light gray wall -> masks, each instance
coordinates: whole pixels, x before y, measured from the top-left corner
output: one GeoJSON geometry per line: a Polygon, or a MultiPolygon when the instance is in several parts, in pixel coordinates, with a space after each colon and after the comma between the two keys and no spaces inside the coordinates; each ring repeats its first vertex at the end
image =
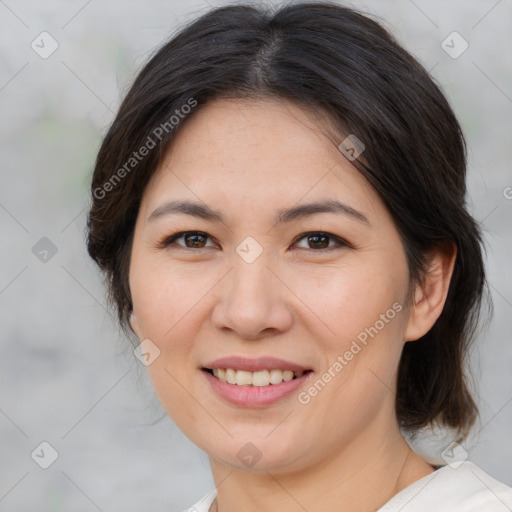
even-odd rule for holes
{"type": "MultiPolygon", "coordinates": [[[[179,24],[222,2],[180,2],[175,0],[117,1],[4,0],[0,2],[0,127],[1,138],[0,263],[0,511],[179,511],[192,503],[212,486],[207,457],[179,432],[167,417],[155,423],[162,412],[152,394],[142,366],[125,350],[126,344],[105,309],[104,290],[98,272],[85,253],[84,232],[89,180],[96,151],[126,88],[155,46],[161,44],[179,24]],[[45,30],[58,42],[58,49],[45,60],[31,48],[32,40],[40,53],[51,50],[51,41],[37,36],[45,30]],[[50,461],[51,449],[39,446],[45,440],[59,453],[56,461],[45,471],[35,461],[50,461]]],[[[512,3],[508,0],[451,1],[402,0],[368,0],[351,4],[381,16],[403,44],[424,63],[446,92],[464,128],[469,145],[470,210],[486,229],[489,275],[496,316],[473,354],[473,364],[480,393],[482,421],[474,441],[468,444],[469,458],[495,477],[512,486],[510,427],[512,423],[512,281],[510,269],[512,205],[511,144],[512,104],[511,66],[512,3]],[[457,60],[447,55],[440,44],[452,31],[458,31],[470,46],[457,60]]]]}

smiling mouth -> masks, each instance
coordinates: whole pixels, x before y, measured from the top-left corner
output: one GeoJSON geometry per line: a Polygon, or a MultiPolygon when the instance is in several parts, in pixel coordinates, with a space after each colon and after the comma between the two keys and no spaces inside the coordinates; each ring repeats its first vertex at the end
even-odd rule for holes
{"type": "Polygon", "coordinates": [[[202,368],[202,370],[212,375],[219,380],[230,384],[239,386],[258,387],[273,386],[296,379],[312,371],[313,370],[298,371],[275,369],[257,371],[253,372],[244,370],[238,370],[230,368],[202,368]]]}

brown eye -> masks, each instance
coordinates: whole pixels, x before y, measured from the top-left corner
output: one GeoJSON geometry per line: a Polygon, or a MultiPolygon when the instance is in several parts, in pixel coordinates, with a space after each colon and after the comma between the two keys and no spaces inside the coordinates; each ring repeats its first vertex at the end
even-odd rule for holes
{"type": "Polygon", "coordinates": [[[311,235],[309,236],[308,237],[308,243],[312,244],[314,248],[322,248],[320,249],[327,248],[329,245],[329,237],[325,235],[311,235]]]}
{"type": "Polygon", "coordinates": [[[207,238],[207,237],[201,234],[187,234],[182,236],[186,242],[185,244],[187,247],[196,248],[202,248],[207,238]]]}
{"type": "Polygon", "coordinates": [[[310,232],[302,235],[297,241],[306,240],[308,247],[299,247],[302,249],[317,251],[334,249],[338,247],[348,246],[348,243],[336,236],[328,233],[320,232],[310,232]],[[333,245],[329,245],[331,239],[334,243],[333,245]]]}
{"type": "MultiPolygon", "coordinates": [[[[306,240],[307,247],[298,247],[302,250],[307,250],[315,252],[323,252],[350,246],[350,244],[338,237],[329,233],[319,232],[309,232],[301,235],[294,244],[295,246],[299,241],[306,240]]],[[[197,231],[188,231],[174,234],[160,242],[159,247],[164,248],[173,245],[181,248],[190,249],[204,249],[215,245],[206,245],[210,237],[206,233],[197,231]],[[183,239],[181,244],[176,242],[183,239]]]]}
{"type": "Polygon", "coordinates": [[[205,233],[196,231],[190,231],[184,232],[177,233],[169,237],[162,241],[159,245],[161,247],[165,247],[169,246],[173,244],[179,247],[183,248],[200,249],[209,247],[205,244],[210,237],[205,233]],[[176,240],[184,239],[184,243],[176,243],[176,240]]]}

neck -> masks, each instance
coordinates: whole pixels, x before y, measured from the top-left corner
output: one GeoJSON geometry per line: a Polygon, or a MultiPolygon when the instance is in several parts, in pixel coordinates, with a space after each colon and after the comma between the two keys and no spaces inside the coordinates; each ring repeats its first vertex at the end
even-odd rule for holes
{"type": "Polygon", "coordinates": [[[211,512],[223,512],[233,510],[243,510],[247,512],[256,512],[264,510],[279,510],[283,512],[323,511],[328,510],[351,511],[375,511],[391,499],[394,495],[421,478],[433,472],[433,468],[412,451],[395,424],[395,428],[382,429],[382,425],[375,425],[359,435],[350,444],[302,470],[283,472],[274,472],[270,469],[255,473],[234,469],[211,457],[212,472],[217,489],[217,499],[212,508],[211,512]]]}

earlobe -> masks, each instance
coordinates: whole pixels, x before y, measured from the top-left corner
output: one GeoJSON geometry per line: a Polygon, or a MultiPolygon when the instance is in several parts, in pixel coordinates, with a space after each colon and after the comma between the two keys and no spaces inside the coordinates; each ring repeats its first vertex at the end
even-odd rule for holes
{"type": "Polygon", "coordinates": [[[129,317],[129,322],[133,332],[140,338],[138,339],[142,339],[139,333],[139,327],[137,318],[133,310],[132,310],[129,317]]]}
{"type": "Polygon", "coordinates": [[[453,271],[456,258],[457,250],[453,243],[448,242],[438,247],[431,253],[429,260],[429,269],[421,283],[418,283],[414,291],[414,300],[410,312],[404,337],[405,341],[413,341],[418,339],[425,335],[432,327],[441,314],[446,300],[453,271]]]}

